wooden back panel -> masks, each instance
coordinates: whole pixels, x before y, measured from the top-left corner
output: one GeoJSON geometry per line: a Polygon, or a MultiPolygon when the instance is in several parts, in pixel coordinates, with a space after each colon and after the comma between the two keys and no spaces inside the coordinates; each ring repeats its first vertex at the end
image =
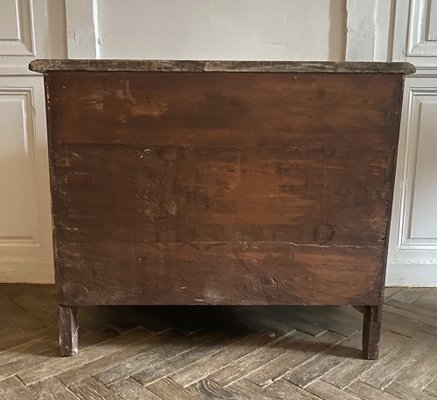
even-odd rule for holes
{"type": "Polygon", "coordinates": [[[70,304],[379,304],[383,282],[385,247],[391,207],[394,164],[397,143],[402,81],[401,74],[244,73],[73,72],[51,72],[46,75],[57,279],[61,302],[70,304]]]}

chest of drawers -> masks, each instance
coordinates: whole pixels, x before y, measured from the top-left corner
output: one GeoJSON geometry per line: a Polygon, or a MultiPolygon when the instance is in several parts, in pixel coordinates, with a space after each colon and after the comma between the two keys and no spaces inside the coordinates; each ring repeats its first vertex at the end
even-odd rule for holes
{"type": "Polygon", "coordinates": [[[31,63],[32,70],[44,73],[46,91],[56,279],[59,302],[60,341],[63,356],[77,352],[77,305],[288,305],[354,305],[364,313],[363,337],[364,357],[377,358],[388,237],[404,75],[414,71],[412,65],[397,63],[338,63],[272,62],[37,60],[31,63]]]}

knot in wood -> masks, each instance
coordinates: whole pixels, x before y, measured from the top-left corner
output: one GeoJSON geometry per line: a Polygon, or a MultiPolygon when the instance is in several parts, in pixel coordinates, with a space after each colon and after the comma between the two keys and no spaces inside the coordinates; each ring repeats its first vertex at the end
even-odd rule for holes
{"type": "Polygon", "coordinates": [[[334,238],[335,234],[336,233],[334,228],[331,224],[327,223],[321,223],[315,227],[313,234],[315,241],[321,244],[323,244],[330,241],[334,238]]]}

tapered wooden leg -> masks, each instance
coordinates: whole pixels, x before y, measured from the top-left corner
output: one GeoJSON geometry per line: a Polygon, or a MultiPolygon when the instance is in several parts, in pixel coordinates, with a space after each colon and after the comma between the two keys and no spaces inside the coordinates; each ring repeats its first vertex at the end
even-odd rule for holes
{"type": "Polygon", "coordinates": [[[380,306],[366,306],[362,307],[362,312],[364,313],[363,328],[363,357],[369,360],[374,360],[378,359],[379,348],[381,332],[382,305],[380,306]]]}
{"type": "Polygon", "coordinates": [[[77,311],[76,307],[72,306],[59,305],[58,311],[59,337],[59,342],[62,356],[70,356],[76,354],[78,351],[78,329],[79,327],[77,323],[77,311]]]}

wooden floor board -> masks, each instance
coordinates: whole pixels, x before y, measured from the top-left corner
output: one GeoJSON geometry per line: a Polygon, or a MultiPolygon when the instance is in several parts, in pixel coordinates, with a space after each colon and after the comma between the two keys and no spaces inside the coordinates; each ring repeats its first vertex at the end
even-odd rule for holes
{"type": "Polygon", "coordinates": [[[48,326],[57,326],[57,308],[52,306],[56,299],[56,294],[54,286],[40,285],[32,285],[27,287],[27,290],[23,291],[15,290],[6,295],[7,298],[25,310],[35,318],[48,326]]]}
{"type": "MultiPolygon", "coordinates": [[[[391,298],[391,300],[395,300],[405,304],[412,303],[419,301],[420,298],[427,294],[430,290],[429,288],[410,288],[405,290],[405,289],[400,291],[400,292],[394,294],[391,298]]],[[[389,299],[386,299],[387,303],[389,299]]]]}
{"type": "Polygon", "coordinates": [[[385,391],[389,393],[402,400],[435,400],[436,397],[423,391],[421,391],[411,387],[407,384],[400,382],[395,381],[387,387],[385,391]]]}
{"type": "Polygon", "coordinates": [[[118,395],[121,399],[126,400],[159,400],[159,398],[152,392],[143,386],[135,380],[130,377],[123,380],[117,382],[111,385],[110,389],[118,395]]]}
{"type": "Polygon", "coordinates": [[[159,335],[153,336],[148,343],[146,349],[141,353],[132,357],[113,367],[97,374],[96,377],[106,385],[114,383],[138,372],[144,368],[150,363],[162,357],[170,357],[186,350],[186,343],[184,347],[184,339],[182,335],[173,331],[168,331],[159,335]]]}
{"type": "Polygon", "coordinates": [[[82,350],[75,357],[61,358],[53,358],[39,365],[29,368],[19,374],[20,379],[27,384],[35,383],[39,381],[75,368],[80,368],[84,364],[100,358],[104,355],[116,352],[120,347],[128,344],[131,337],[134,341],[138,336],[142,337],[144,336],[144,332],[138,330],[128,334],[115,336],[82,350]]]}
{"type": "Polygon", "coordinates": [[[0,320],[3,327],[19,327],[26,331],[31,330],[38,330],[44,327],[44,323],[36,318],[29,312],[17,304],[12,301],[8,298],[4,296],[0,296],[0,320]]]}
{"type": "Polygon", "coordinates": [[[422,308],[427,308],[433,310],[437,309],[436,308],[437,300],[437,290],[435,289],[428,289],[425,294],[416,300],[414,302],[415,305],[422,308]]]}
{"type": "Polygon", "coordinates": [[[369,369],[363,373],[360,377],[362,381],[380,389],[383,389],[409,369],[417,362],[417,360],[424,356],[428,350],[429,345],[421,340],[416,340],[416,336],[406,342],[404,346],[397,348],[385,357],[379,360],[369,369]]]}
{"type": "Polygon", "coordinates": [[[437,378],[437,337],[435,336],[420,332],[415,337],[416,341],[420,341],[422,343],[427,344],[425,352],[422,356],[417,357],[411,367],[404,370],[398,378],[398,380],[413,388],[422,390],[437,378]]]}
{"type": "Polygon", "coordinates": [[[435,397],[437,400],[437,379],[436,379],[428,385],[425,389],[424,392],[435,397]]]}
{"type": "Polygon", "coordinates": [[[405,288],[401,287],[389,287],[385,289],[384,294],[384,298],[386,302],[388,300],[397,294],[405,290],[405,288]]]}
{"type": "Polygon", "coordinates": [[[193,362],[170,376],[171,379],[185,387],[190,385],[204,378],[218,370],[220,370],[224,368],[232,362],[240,359],[272,341],[272,338],[264,332],[260,332],[244,337],[233,343],[228,344],[228,346],[220,351],[209,356],[193,362]]]}
{"type": "Polygon", "coordinates": [[[40,381],[30,386],[34,392],[38,394],[37,400],[78,400],[78,396],[77,396],[67,387],[55,377],[51,377],[40,381]]]}
{"type": "Polygon", "coordinates": [[[148,363],[147,367],[132,375],[137,381],[144,385],[150,384],[169,375],[174,374],[188,366],[202,359],[207,358],[216,353],[221,351],[228,339],[226,337],[216,338],[216,340],[205,340],[205,342],[197,346],[192,347],[186,351],[180,353],[169,359],[156,359],[155,362],[148,363]]]}
{"type": "Polygon", "coordinates": [[[356,334],[342,340],[320,353],[293,369],[282,378],[294,384],[303,388],[322,377],[331,370],[342,363],[345,357],[346,358],[354,359],[362,356],[362,352],[357,349],[362,340],[361,335],[356,334]]]}
{"type": "Polygon", "coordinates": [[[260,386],[264,387],[283,377],[289,371],[327,349],[342,339],[342,337],[329,331],[316,338],[312,337],[301,332],[297,332],[290,340],[291,345],[287,349],[285,353],[278,357],[270,360],[248,374],[246,378],[260,386]]]}
{"type": "MultiPolygon", "coordinates": [[[[366,371],[372,367],[376,363],[373,361],[367,360],[360,358],[353,359],[346,359],[322,377],[323,380],[343,390],[353,382],[366,371]]],[[[393,332],[388,331],[383,333],[381,341],[381,347],[379,360],[381,360],[393,351],[403,346],[405,342],[407,342],[408,338],[393,332]]]]}
{"type": "MultiPolygon", "coordinates": [[[[58,340],[54,338],[50,338],[49,340],[41,341],[36,345],[29,349],[27,353],[22,353],[19,360],[11,361],[0,366],[0,379],[14,375],[33,368],[37,368],[41,365],[52,360],[62,360],[59,356],[59,347],[58,340]]],[[[82,335],[82,349],[85,349],[114,335],[115,331],[108,329],[102,330],[104,331],[91,332],[82,335]]]]}
{"type": "Polygon", "coordinates": [[[266,389],[267,394],[273,398],[277,398],[285,400],[319,400],[319,397],[306,390],[294,385],[287,381],[283,380],[278,380],[266,389]]]}
{"type": "Polygon", "coordinates": [[[236,394],[229,389],[224,387],[213,381],[207,378],[205,378],[195,383],[189,388],[192,393],[203,398],[215,400],[237,400],[236,394]]]}
{"type": "Polygon", "coordinates": [[[326,400],[336,400],[340,399],[345,400],[360,400],[360,398],[355,395],[351,393],[346,392],[339,388],[323,380],[317,380],[306,387],[306,390],[315,395],[319,398],[326,400]]]}
{"type": "Polygon", "coordinates": [[[0,285],[0,372],[0,399],[15,400],[104,400],[203,400],[207,399],[228,400],[329,400],[333,399],[356,400],[437,400],[437,289],[393,288],[386,289],[380,360],[370,361],[361,358],[361,335],[362,315],[351,307],[138,307],[92,307],[79,309],[80,339],[80,353],[71,358],[60,358],[58,348],[55,291],[52,285],[0,285]]]}
{"type": "Polygon", "coordinates": [[[116,351],[109,354],[105,352],[101,357],[90,361],[86,361],[78,368],[71,368],[57,375],[58,379],[68,386],[81,380],[116,366],[123,362],[127,359],[135,356],[143,351],[147,348],[150,348],[148,341],[151,335],[141,331],[143,333],[139,335],[127,335],[130,341],[128,345],[121,347],[116,351]]]}
{"type": "Polygon", "coordinates": [[[88,378],[83,380],[70,386],[70,390],[74,392],[76,396],[83,400],[120,400],[120,397],[113,391],[109,389],[102,383],[93,377],[88,378]]]}
{"type": "Polygon", "coordinates": [[[352,383],[346,390],[346,392],[353,394],[360,398],[362,400],[400,400],[398,397],[373,386],[359,380],[352,383]]]}
{"type": "Polygon", "coordinates": [[[210,379],[224,386],[228,385],[244,377],[251,372],[263,366],[273,359],[275,359],[286,353],[289,349],[289,340],[293,341],[292,337],[294,332],[289,335],[285,335],[274,340],[267,345],[255,350],[246,356],[232,362],[225,367],[215,372],[209,376],[210,379]]]}
{"type": "Polygon", "coordinates": [[[147,389],[154,393],[157,397],[163,400],[172,400],[176,399],[181,400],[198,400],[199,398],[194,394],[169,378],[164,378],[148,386],[147,385],[147,389]]]}

